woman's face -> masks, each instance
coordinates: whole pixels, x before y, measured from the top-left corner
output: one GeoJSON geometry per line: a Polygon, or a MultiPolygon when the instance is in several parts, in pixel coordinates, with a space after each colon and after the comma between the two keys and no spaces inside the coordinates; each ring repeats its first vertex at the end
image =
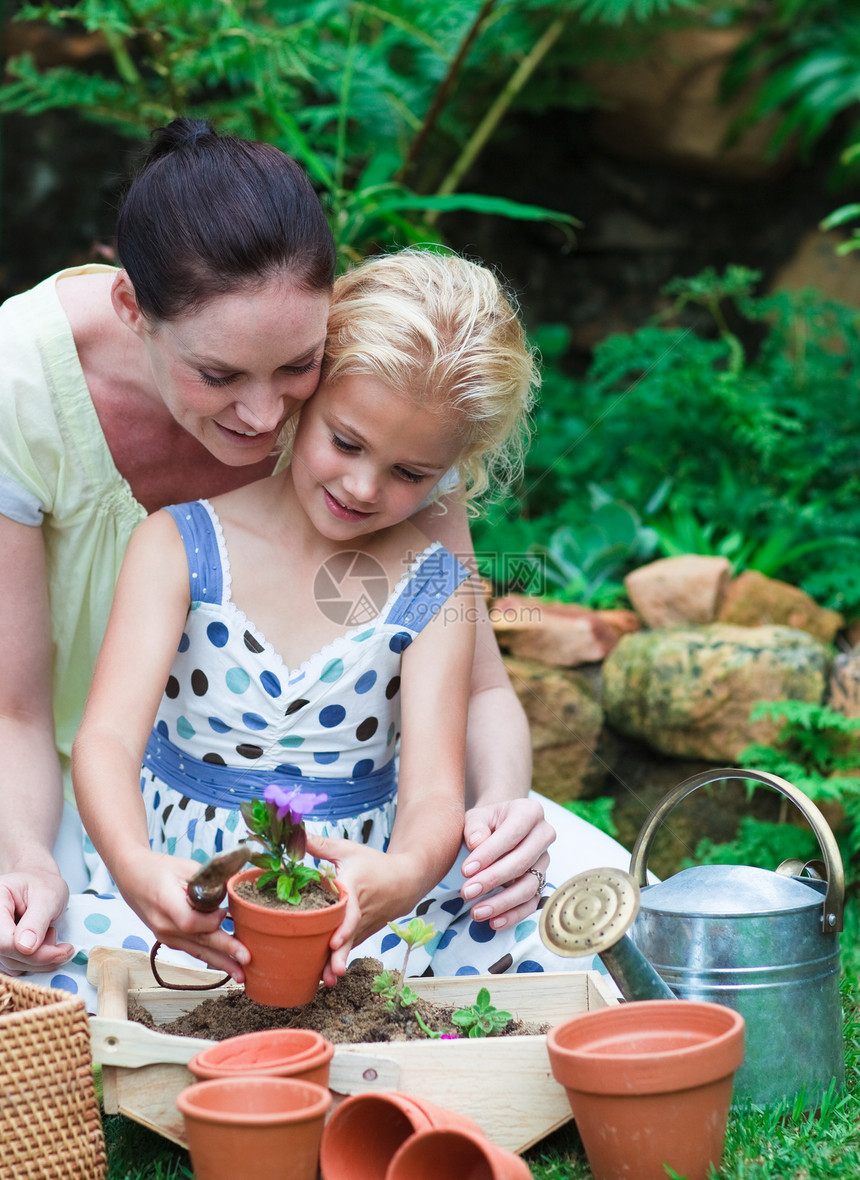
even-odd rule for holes
{"type": "Polygon", "coordinates": [[[140,333],[158,394],[174,419],[225,465],[240,466],[258,463],[272,453],[284,423],[316,389],[324,350],[329,294],[307,292],[282,276],[252,288],[214,297],[199,310],[169,321],[144,324],[140,333]]]}

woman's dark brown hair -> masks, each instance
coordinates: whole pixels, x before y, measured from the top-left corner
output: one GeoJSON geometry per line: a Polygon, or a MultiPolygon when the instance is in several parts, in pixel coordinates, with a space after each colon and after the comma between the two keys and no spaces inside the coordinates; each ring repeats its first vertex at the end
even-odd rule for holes
{"type": "Polygon", "coordinates": [[[213,297],[260,284],[281,273],[308,292],[328,292],[332,287],[335,265],[334,243],[319,200],[302,167],[274,146],[217,133],[209,122],[180,118],[153,133],[151,145],[123,201],[118,218],[116,242],[120,262],[131,278],[142,312],[155,320],[168,320],[199,309],[213,297]]]}

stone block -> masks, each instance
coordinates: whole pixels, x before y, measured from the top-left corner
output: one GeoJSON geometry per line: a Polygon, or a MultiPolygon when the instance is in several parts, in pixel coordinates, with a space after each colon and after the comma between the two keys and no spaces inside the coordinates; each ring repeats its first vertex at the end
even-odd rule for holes
{"type": "Polygon", "coordinates": [[[832,709],[854,719],[860,717],[860,651],[854,650],[849,653],[841,653],[835,658],[829,684],[828,703],[832,709]]]}
{"type": "Polygon", "coordinates": [[[648,626],[652,628],[707,624],[715,620],[731,578],[731,563],[724,557],[700,555],[682,555],[658,560],[636,569],[625,578],[624,584],[634,609],[648,626]]]}
{"type": "Polygon", "coordinates": [[[766,576],[758,571],[748,570],[740,574],[729,586],[718,614],[718,622],[753,627],[771,624],[780,625],[807,632],[824,643],[831,643],[844,622],[842,615],[835,611],[821,607],[800,588],[766,576]]]}
{"type": "Polygon", "coordinates": [[[540,599],[512,594],[494,601],[490,609],[490,616],[500,647],[512,655],[565,667],[602,661],[624,633],[637,629],[640,623],[633,612],[620,610],[598,611],[574,604],[553,603],[540,599]]]}
{"type": "Polygon", "coordinates": [[[695,758],[732,765],[746,746],[754,742],[773,743],[782,723],[768,718],[752,723],[749,716],[756,702],[788,699],[822,703],[833,659],[830,648],[804,631],[779,626],[743,627],[717,623],[698,628],[644,631],[624,637],[603,664],[601,696],[607,720],[622,735],[639,740],[653,750],[672,757],[695,758]]]}
{"type": "Polygon", "coordinates": [[[760,179],[782,174],[796,157],[796,145],[790,140],[775,158],[767,149],[776,123],[772,116],[758,121],[727,146],[727,137],[733,123],[748,107],[753,83],[727,103],[720,96],[721,79],[728,62],[750,29],[737,24],[729,28],[694,27],[670,31],[655,40],[650,51],[624,62],[599,61],[584,68],[584,78],[604,100],[604,109],[594,115],[596,136],[616,153],[652,163],[667,163],[721,179],[734,180],[760,179]]]}
{"type": "Polygon", "coordinates": [[[580,797],[585,789],[593,785],[595,778],[603,779],[604,767],[596,754],[603,726],[603,711],[587,681],[573,671],[537,661],[506,656],[504,661],[513,686],[527,716],[531,734],[534,767],[532,785],[535,790],[561,803],[580,797]]]}

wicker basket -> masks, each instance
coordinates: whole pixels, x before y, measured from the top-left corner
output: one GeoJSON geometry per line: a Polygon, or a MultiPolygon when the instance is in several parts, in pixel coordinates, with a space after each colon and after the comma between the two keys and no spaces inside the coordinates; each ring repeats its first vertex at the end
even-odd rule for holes
{"type": "Polygon", "coordinates": [[[105,1176],[106,1155],[99,1108],[94,1086],[89,1024],[84,1002],[67,993],[0,975],[0,1180],[101,1180],[105,1176]]]}

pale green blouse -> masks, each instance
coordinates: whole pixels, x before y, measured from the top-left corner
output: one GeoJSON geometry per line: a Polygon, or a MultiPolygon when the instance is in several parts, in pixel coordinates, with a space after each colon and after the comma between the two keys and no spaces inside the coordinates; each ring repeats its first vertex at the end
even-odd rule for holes
{"type": "Polygon", "coordinates": [[[114,464],[90,396],[67,319],[56,294],[56,280],[64,275],[113,271],[111,267],[92,265],[62,271],[22,294],[8,299],[0,308],[0,373],[0,513],[43,530],[46,551],[53,645],[53,696],[57,746],[63,767],[67,797],[72,799],[68,759],[84,706],[97,654],[106,626],[117,576],[132,530],[147,514],[114,464]]]}

